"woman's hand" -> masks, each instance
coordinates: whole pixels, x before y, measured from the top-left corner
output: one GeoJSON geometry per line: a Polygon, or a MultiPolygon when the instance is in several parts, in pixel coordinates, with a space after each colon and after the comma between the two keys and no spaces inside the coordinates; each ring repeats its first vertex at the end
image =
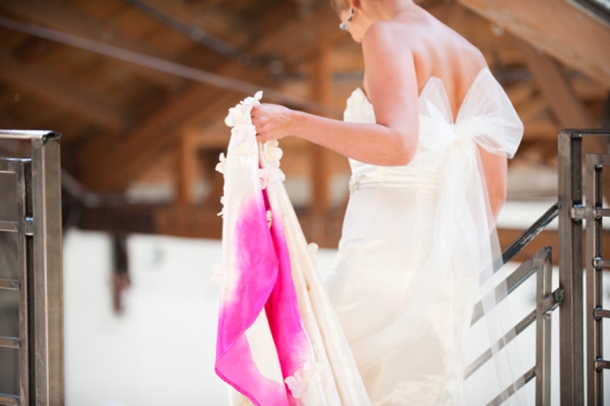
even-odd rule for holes
{"type": "Polygon", "coordinates": [[[288,108],[279,105],[263,103],[258,106],[253,108],[251,112],[252,123],[256,128],[257,142],[264,142],[270,140],[277,140],[289,135],[293,135],[296,116],[296,112],[288,108]]]}

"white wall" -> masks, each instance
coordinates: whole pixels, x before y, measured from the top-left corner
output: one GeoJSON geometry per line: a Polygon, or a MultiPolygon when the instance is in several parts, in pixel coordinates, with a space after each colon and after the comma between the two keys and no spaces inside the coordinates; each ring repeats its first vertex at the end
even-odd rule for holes
{"type": "Polygon", "coordinates": [[[111,247],[109,238],[102,234],[70,231],[65,241],[64,280],[66,387],[66,402],[68,406],[123,405],[135,406],[174,405],[222,405],[226,403],[226,388],[213,371],[217,300],[216,287],[210,285],[211,265],[218,261],[220,245],[216,242],[137,236],[129,238],[130,268],[132,284],[125,297],[125,313],[117,317],[112,310],[111,284],[111,247]]]}
{"type": "MultiPolygon", "coordinates": [[[[212,372],[214,361],[218,288],[210,283],[212,265],[220,261],[220,241],[211,241],[135,235],[128,240],[132,286],[125,295],[125,313],[117,317],[112,310],[111,283],[111,241],[105,234],[69,231],[64,242],[64,284],[66,396],[68,406],[107,406],[228,405],[226,385],[212,372]]],[[[516,292],[514,323],[534,307],[535,284],[533,278],[516,292]]],[[[534,328],[530,328],[520,340],[523,368],[529,368],[534,363],[534,328]]],[[[558,321],[556,311],[553,317],[553,366],[554,394],[558,387],[558,321]]],[[[329,272],[334,254],[333,250],[320,250],[320,269],[329,272]]],[[[528,386],[528,403],[533,404],[533,387],[528,386]]],[[[481,390],[481,385],[470,386],[470,390],[481,390]]],[[[610,389],[607,378],[607,394],[610,389]]],[[[610,337],[608,330],[604,337],[610,337]]],[[[610,287],[610,279],[605,284],[610,287]]]]}

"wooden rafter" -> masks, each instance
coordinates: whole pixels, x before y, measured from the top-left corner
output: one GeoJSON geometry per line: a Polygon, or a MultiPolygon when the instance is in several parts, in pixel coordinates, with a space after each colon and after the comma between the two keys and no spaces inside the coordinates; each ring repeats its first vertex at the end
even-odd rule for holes
{"type": "MultiPolygon", "coordinates": [[[[116,30],[112,30],[103,22],[64,3],[42,0],[21,0],[17,1],[7,0],[0,0],[0,7],[29,21],[40,24],[64,32],[89,39],[98,40],[101,34],[105,32],[110,44],[123,48],[164,59],[171,59],[171,56],[158,51],[127,35],[116,30]]],[[[125,68],[158,85],[168,89],[176,89],[183,81],[179,78],[133,64],[124,64],[125,68]]]]}
{"type": "MultiPolygon", "coordinates": [[[[169,148],[175,138],[181,134],[185,126],[192,127],[193,123],[209,117],[216,118],[225,114],[228,107],[237,102],[243,95],[206,85],[194,84],[177,99],[170,100],[166,107],[153,113],[125,137],[120,140],[98,138],[86,145],[76,154],[79,168],[78,177],[85,185],[101,190],[122,190],[137,178],[158,155],[161,150],[169,148]]],[[[321,8],[315,13],[305,18],[294,16],[293,5],[284,6],[274,8],[272,15],[276,21],[286,21],[285,25],[268,24],[269,15],[265,13],[266,28],[269,32],[262,36],[260,41],[250,48],[253,55],[276,55],[288,64],[296,63],[312,56],[319,43],[343,35],[335,26],[337,18],[329,8],[321,8]],[[303,43],[303,37],[308,40],[303,43]]],[[[222,73],[226,77],[245,78],[252,83],[263,85],[273,85],[273,79],[267,69],[248,69],[236,61],[225,62],[221,60],[217,60],[206,69],[222,73]]],[[[261,21],[253,21],[253,26],[258,26],[261,21]]]]}
{"type": "Polygon", "coordinates": [[[198,168],[196,155],[197,151],[193,144],[193,137],[186,132],[180,139],[176,146],[175,159],[176,176],[175,183],[176,194],[175,203],[181,206],[189,205],[193,203],[194,193],[194,184],[197,177],[198,168]]]}
{"type": "MultiPolygon", "coordinates": [[[[577,95],[556,61],[547,55],[538,52],[527,43],[521,43],[521,48],[526,57],[528,66],[541,89],[547,101],[562,127],[567,128],[592,128],[597,127],[594,119],[577,95]]],[[[606,143],[599,137],[586,137],[583,141],[583,153],[599,153],[607,150],[606,143]]],[[[610,178],[604,177],[603,192],[606,199],[610,200],[610,178]]]]}
{"type": "Polygon", "coordinates": [[[511,32],[518,37],[542,50],[560,61],[565,65],[583,72],[591,78],[606,87],[610,87],[610,53],[605,51],[610,47],[610,29],[606,26],[564,0],[546,0],[542,1],[520,0],[455,0],[459,3],[488,19],[504,30],[511,32]]]}
{"type": "MultiPolygon", "coordinates": [[[[310,206],[313,214],[318,215],[326,213],[329,208],[330,177],[329,152],[327,149],[311,143],[310,148],[311,176],[312,184],[311,202],[310,206]]],[[[332,82],[330,66],[330,50],[325,46],[321,46],[316,57],[312,59],[311,68],[311,81],[313,98],[317,101],[328,104],[330,104],[332,96],[332,82]]]]}
{"type": "Polygon", "coordinates": [[[112,130],[118,130],[125,127],[125,120],[122,113],[114,106],[106,100],[67,79],[56,74],[47,69],[42,69],[35,66],[25,66],[19,63],[9,56],[0,51],[0,79],[12,85],[15,89],[29,92],[50,105],[59,105],[69,112],[94,122],[100,126],[112,130]]]}
{"type": "Polygon", "coordinates": [[[530,45],[521,41],[520,46],[522,51],[526,57],[527,64],[533,76],[541,89],[546,101],[550,106],[562,127],[594,127],[595,123],[593,118],[590,113],[579,98],[564,74],[561,68],[554,59],[547,55],[539,52],[530,45]]]}

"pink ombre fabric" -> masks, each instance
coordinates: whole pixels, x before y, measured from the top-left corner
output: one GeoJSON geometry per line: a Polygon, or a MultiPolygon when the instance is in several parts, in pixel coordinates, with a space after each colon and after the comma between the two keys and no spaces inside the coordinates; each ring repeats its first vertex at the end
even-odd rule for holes
{"type": "Polygon", "coordinates": [[[284,405],[370,405],[351,353],[316,271],[315,245],[307,245],[282,183],[283,174],[279,168],[282,153],[276,141],[258,145],[250,118],[250,109],[259,103],[261,93],[249,98],[230,110],[226,123],[233,129],[226,158],[222,154],[217,169],[224,174],[223,219],[223,263],[215,269],[214,280],[221,288],[215,372],[240,394],[235,403],[267,406],[284,405]]]}
{"type": "Polygon", "coordinates": [[[224,202],[229,204],[224,208],[225,224],[224,230],[229,268],[223,269],[224,288],[222,293],[218,330],[216,371],[219,376],[257,405],[292,405],[296,403],[290,392],[285,389],[284,379],[294,374],[304,364],[308,349],[308,341],[299,312],[281,217],[275,216],[271,222],[267,221],[268,202],[266,191],[261,189],[261,183],[258,177],[258,162],[255,151],[256,145],[247,127],[241,126],[234,131],[226,162],[225,175],[228,179],[240,179],[237,183],[228,182],[225,186],[224,202]],[[246,333],[262,312],[266,314],[270,333],[276,348],[281,374],[279,382],[277,376],[265,376],[258,368],[252,354],[246,333]],[[249,153],[242,154],[233,150],[241,148],[249,153]]]}

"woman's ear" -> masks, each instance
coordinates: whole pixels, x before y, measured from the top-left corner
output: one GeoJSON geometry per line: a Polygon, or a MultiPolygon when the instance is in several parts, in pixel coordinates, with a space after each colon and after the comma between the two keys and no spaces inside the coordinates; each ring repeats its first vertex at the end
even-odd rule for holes
{"type": "Polygon", "coordinates": [[[350,6],[350,8],[360,9],[361,7],[361,0],[349,0],[348,2],[350,6]]]}

